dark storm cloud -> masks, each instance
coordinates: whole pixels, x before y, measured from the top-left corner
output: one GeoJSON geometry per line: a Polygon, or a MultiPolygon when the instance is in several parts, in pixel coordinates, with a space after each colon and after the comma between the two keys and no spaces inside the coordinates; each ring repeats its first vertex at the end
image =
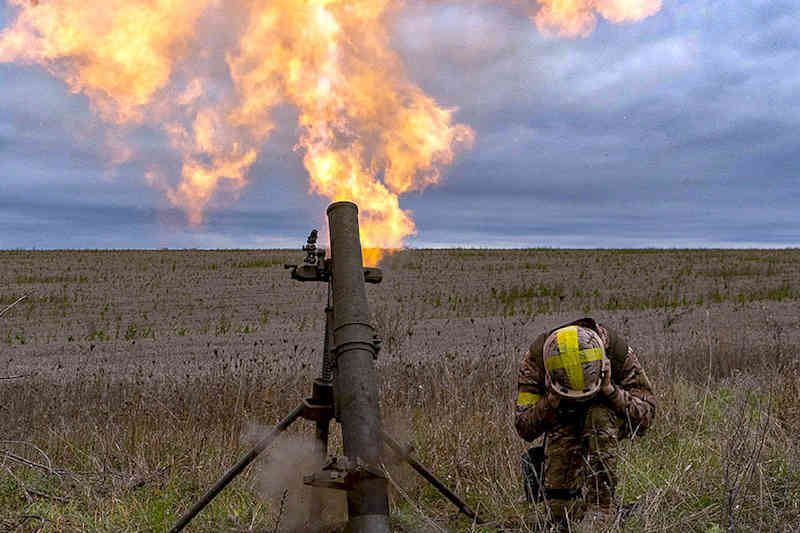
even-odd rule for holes
{"type": "MultiPolygon", "coordinates": [[[[460,104],[459,118],[477,129],[476,150],[463,156],[440,191],[410,200],[421,228],[431,228],[417,239],[445,234],[439,220],[465,231],[468,238],[486,244],[508,242],[507,235],[575,244],[583,234],[602,245],[649,240],[654,245],[741,245],[798,245],[800,216],[786,200],[798,198],[800,108],[797,95],[800,79],[797,27],[799,9],[791,4],[666,4],[660,14],[635,24],[614,26],[602,22],[592,37],[570,41],[544,39],[523,29],[528,22],[497,6],[484,7],[477,23],[508,30],[477,29],[472,36],[438,32],[428,45],[417,38],[404,49],[417,80],[441,100],[460,104]],[[500,52],[490,63],[470,50],[473,45],[500,52]],[[457,64],[442,62],[446,49],[463,59],[457,64]],[[426,55],[423,51],[432,47],[443,52],[426,55]],[[438,216],[425,216],[439,206],[438,216]],[[471,73],[459,78],[454,70],[471,73]]],[[[407,44],[418,25],[413,19],[399,23],[399,33],[408,32],[407,44]]],[[[457,19],[456,12],[441,14],[457,19]]]]}
{"type": "Polygon", "coordinates": [[[789,206],[779,210],[769,209],[722,207],[702,207],[684,202],[661,203],[644,211],[614,209],[609,210],[601,206],[571,206],[573,210],[565,211],[563,203],[550,206],[532,206],[525,210],[519,209],[519,202],[513,199],[489,197],[476,201],[438,201],[435,205],[416,210],[419,225],[426,228],[426,240],[436,245],[447,244],[466,247],[562,247],[731,247],[786,246],[786,242],[800,242],[800,228],[779,222],[793,215],[789,206]],[[498,206],[498,210],[484,210],[486,204],[498,206]],[[753,241],[754,231],[761,237],[753,241]]]}
{"type": "Polygon", "coordinates": [[[173,208],[156,209],[146,206],[118,205],[84,201],[74,198],[68,203],[56,194],[33,199],[22,196],[8,196],[0,200],[0,225],[15,228],[14,236],[0,235],[0,247],[5,248],[168,248],[273,247],[296,247],[301,237],[310,227],[303,210],[292,208],[276,208],[266,212],[262,209],[255,211],[240,209],[210,210],[205,226],[187,229],[183,213],[173,208]],[[51,235],[49,228],[60,227],[59,235],[51,235]],[[266,236],[263,228],[270,228],[266,236]]]}
{"type": "MultiPolygon", "coordinates": [[[[149,186],[143,176],[149,168],[156,167],[179,176],[180,164],[161,131],[146,127],[118,129],[104,123],[93,114],[84,96],[67,93],[63,84],[35,68],[0,64],[0,182],[0,223],[4,229],[0,237],[0,248],[45,248],[276,247],[295,246],[313,223],[319,226],[320,220],[309,216],[300,206],[308,203],[301,163],[292,151],[294,127],[285,127],[273,138],[251,170],[249,192],[232,206],[212,206],[203,225],[195,228],[187,227],[184,214],[170,206],[162,192],[149,186]],[[130,161],[115,165],[111,159],[114,146],[134,149],[130,161]]],[[[289,124],[296,120],[293,110],[279,109],[275,115],[289,124]]]]}
{"type": "MultiPolygon", "coordinates": [[[[800,200],[800,68],[800,8],[793,2],[665,2],[661,12],[638,23],[613,25],[602,20],[591,37],[575,39],[545,39],[521,13],[499,3],[418,1],[410,2],[393,25],[393,42],[406,61],[411,78],[443,105],[458,108],[455,119],[476,129],[475,148],[458,156],[440,187],[401,198],[401,205],[414,211],[419,233],[411,245],[508,246],[800,246],[800,210],[792,209],[800,200]]],[[[307,179],[298,153],[291,150],[298,134],[295,111],[281,108],[277,118],[280,125],[250,173],[250,185],[231,209],[213,209],[204,227],[189,230],[159,192],[148,187],[141,176],[152,162],[176,174],[180,167],[160,132],[142,128],[122,135],[137,149],[131,161],[115,168],[108,163],[108,144],[116,141],[112,130],[94,118],[84,97],[67,93],[62,84],[33,67],[0,65],[0,218],[7,229],[0,244],[5,247],[54,247],[65,241],[76,247],[115,246],[240,246],[284,240],[289,245],[323,222],[325,201],[307,194],[307,179]]],[[[9,9],[0,5],[0,25],[8,22],[9,9]]]]}

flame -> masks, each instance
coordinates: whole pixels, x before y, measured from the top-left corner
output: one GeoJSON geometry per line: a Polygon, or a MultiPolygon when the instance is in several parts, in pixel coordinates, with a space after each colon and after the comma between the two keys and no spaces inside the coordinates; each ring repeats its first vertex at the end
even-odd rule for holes
{"type": "MultiPolygon", "coordinates": [[[[349,200],[358,203],[365,263],[376,264],[383,250],[402,247],[405,238],[416,233],[412,213],[400,207],[400,195],[421,191],[441,181],[443,168],[453,162],[456,150],[471,147],[475,133],[466,125],[454,123],[454,109],[444,108],[408,79],[401,57],[392,49],[388,23],[403,4],[402,0],[195,0],[189,3],[176,0],[42,0],[8,0],[18,11],[16,20],[0,34],[0,62],[17,61],[38,64],[65,81],[72,92],[85,94],[103,119],[119,128],[144,125],[159,128],[182,161],[179,181],[155,166],[144,174],[148,183],[164,190],[167,200],[184,211],[190,224],[201,224],[207,207],[224,195],[235,200],[247,184],[247,175],[277,123],[272,117],[277,106],[288,104],[296,108],[300,133],[296,148],[310,177],[309,191],[334,201],[349,200]],[[224,70],[231,78],[220,83],[219,69],[200,63],[214,57],[213,34],[227,31],[236,37],[225,41],[224,70]],[[200,31],[205,17],[216,12],[219,16],[211,31],[200,31]]],[[[597,14],[613,22],[635,21],[659,11],[661,0],[490,0],[523,6],[541,31],[549,35],[588,35],[596,23],[597,14]]],[[[133,152],[117,142],[113,161],[123,162],[131,159],[133,152]]]]}
{"type": "MultiPolygon", "coordinates": [[[[242,104],[231,114],[237,123],[250,126],[253,132],[266,134],[263,129],[269,109],[285,100],[298,108],[298,123],[303,131],[296,148],[304,152],[303,162],[310,176],[310,190],[334,201],[353,200],[360,206],[362,242],[369,248],[399,248],[405,237],[416,233],[411,214],[400,208],[398,196],[409,191],[420,191],[441,180],[441,167],[452,162],[455,146],[469,146],[474,134],[469,127],[452,123],[452,110],[440,107],[405,77],[401,58],[391,50],[385,21],[393,2],[376,0],[279,0],[268,3],[254,2],[251,6],[250,24],[243,35],[237,51],[227,58],[242,104]]],[[[365,259],[370,263],[376,262],[381,254],[372,250],[365,259]]]]}
{"type": "Polygon", "coordinates": [[[531,16],[539,31],[548,36],[586,36],[592,33],[597,23],[597,13],[607,20],[616,23],[637,21],[652,15],[659,11],[661,6],[661,0],[537,0],[538,5],[531,16]]]}
{"type": "Polygon", "coordinates": [[[0,42],[0,62],[19,61],[43,65],[54,75],[65,80],[73,93],[86,93],[103,118],[118,123],[142,119],[142,108],[149,103],[155,92],[167,85],[175,62],[185,50],[185,42],[191,37],[197,20],[211,0],[184,2],[172,0],[133,1],[123,0],[107,0],[101,3],[90,0],[53,0],[33,3],[26,0],[10,0],[20,11],[13,27],[3,32],[0,42]]]}

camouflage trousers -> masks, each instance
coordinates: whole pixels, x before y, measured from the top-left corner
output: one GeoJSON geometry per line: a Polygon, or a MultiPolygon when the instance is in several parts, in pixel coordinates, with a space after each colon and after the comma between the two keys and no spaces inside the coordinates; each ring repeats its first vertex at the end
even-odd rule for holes
{"type": "Polygon", "coordinates": [[[621,421],[612,409],[600,404],[592,404],[574,408],[560,408],[554,426],[547,434],[545,454],[545,485],[551,520],[558,528],[581,522],[587,509],[597,517],[598,513],[615,514],[614,493],[617,481],[616,473],[619,430],[621,421]]]}

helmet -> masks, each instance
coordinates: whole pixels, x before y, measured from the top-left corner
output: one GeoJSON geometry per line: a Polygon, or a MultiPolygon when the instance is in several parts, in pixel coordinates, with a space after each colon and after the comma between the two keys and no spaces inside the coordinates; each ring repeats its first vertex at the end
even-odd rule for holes
{"type": "Polygon", "coordinates": [[[606,369],[606,356],[603,342],[598,334],[590,328],[572,325],[557,329],[548,336],[543,345],[543,359],[548,387],[557,394],[565,398],[578,401],[591,399],[602,387],[603,373],[606,369]]]}

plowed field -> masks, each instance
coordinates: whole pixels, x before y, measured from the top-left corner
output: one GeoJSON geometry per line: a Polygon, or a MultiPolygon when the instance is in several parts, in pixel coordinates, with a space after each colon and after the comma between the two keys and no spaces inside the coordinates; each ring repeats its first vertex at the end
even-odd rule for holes
{"type": "MultiPolygon", "coordinates": [[[[377,360],[385,424],[404,442],[413,444],[419,459],[502,529],[523,532],[541,522],[541,510],[522,504],[518,457],[526,445],[513,433],[516,361],[539,332],[581,316],[591,316],[616,328],[635,346],[659,394],[657,423],[648,436],[623,445],[618,498],[631,509],[625,531],[800,531],[800,357],[800,251],[718,250],[410,250],[390,254],[383,259],[384,283],[367,288],[374,321],[384,343],[377,360]]],[[[25,531],[162,531],[269,427],[307,395],[320,368],[326,285],[291,281],[283,265],[303,260],[300,251],[190,251],[0,251],[0,311],[22,296],[27,298],[0,317],[0,528],[25,531]]],[[[235,482],[194,524],[194,531],[240,531],[307,530],[293,467],[274,471],[276,450],[235,482]]],[[[393,512],[398,530],[473,530],[468,521],[453,518],[453,510],[408,469],[391,466],[393,512]]],[[[295,445],[312,432],[302,421],[292,432],[295,445]]],[[[329,512],[332,522],[343,517],[335,504],[329,512]]]]}

